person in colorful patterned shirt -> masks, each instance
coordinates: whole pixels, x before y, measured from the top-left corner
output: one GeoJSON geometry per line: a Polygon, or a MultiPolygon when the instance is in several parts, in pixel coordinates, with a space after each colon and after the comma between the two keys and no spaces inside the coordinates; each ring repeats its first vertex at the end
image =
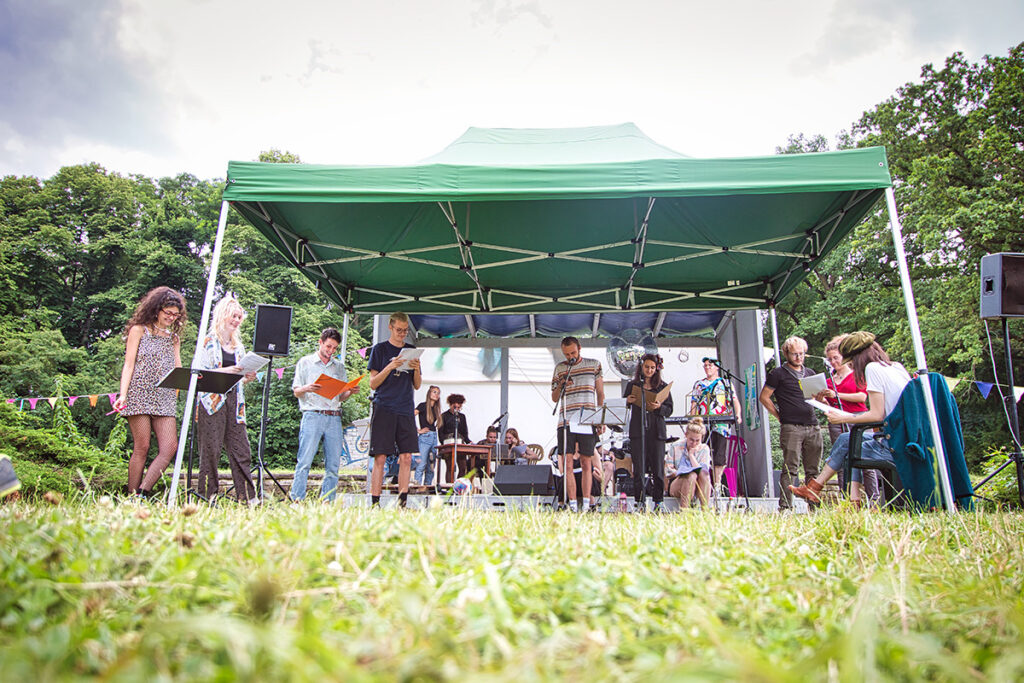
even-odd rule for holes
{"type": "MultiPolygon", "coordinates": [[[[691,402],[690,415],[699,415],[707,417],[722,416],[735,416],[735,424],[742,422],[742,410],[734,387],[719,375],[718,359],[705,356],[703,360],[703,367],[706,377],[696,382],[691,392],[691,402]]],[[[715,423],[709,421],[710,427],[708,431],[713,461],[713,490],[716,495],[720,491],[722,473],[727,463],[729,437],[734,434],[733,427],[727,422],[715,423]]]]}
{"type": "MultiPolygon", "coordinates": [[[[564,411],[559,411],[557,447],[560,459],[560,472],[572,472],[573,455],[578,455],[582,465],[582,477],[583,511],[588,511],[592,503],[592,466],[591,459],[595,452],[598,435],[604,427],[595,427],[588,433],[574,433],[569,425],[580,422],[584,409],[592,411],[604,403],[605,398],[601,362],[581,357],[581,344],[578,338],[570,336],[561,341],[561,351],[565,359],[554,367],[551,400],[558,402],[564,385],[564,411]]],[[[565,477],[570,510],[577,511],[575,477],[565,477]]]]}

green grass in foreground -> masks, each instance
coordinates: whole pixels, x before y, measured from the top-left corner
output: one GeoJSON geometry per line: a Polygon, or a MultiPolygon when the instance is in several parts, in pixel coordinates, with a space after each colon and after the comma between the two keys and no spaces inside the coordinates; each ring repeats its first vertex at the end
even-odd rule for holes
{"type": "Polygon", "coordinates": [[[450,680],[678,680],[683,678],[737,680],[1019,680],[1024,679],[1022,514],[905,515],[828,510],[812,516],[744,515],[589,516],[543,513],[475,513],[457,509],[402,512],[315,506],[184,511],[118,505],[103,498],[94,503],[52,506],[17,503],[0,506],[0,680],[32,682],[94,676],[114,680],[450,680]]]}

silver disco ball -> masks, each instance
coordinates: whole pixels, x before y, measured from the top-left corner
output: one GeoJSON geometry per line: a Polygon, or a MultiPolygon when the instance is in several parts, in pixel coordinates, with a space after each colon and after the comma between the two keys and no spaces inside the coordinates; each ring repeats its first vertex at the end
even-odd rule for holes
{"type": "Polygon", "coordinates": [[[618,376],[623,379],[632,379],[641,357],[646,353],[656,354],[658,350],[652,333],[648,331],[642,332],[636,329],[627,329],[622,331],[621,335],[612,337],[607,348],[607,362],[618,376]]]}

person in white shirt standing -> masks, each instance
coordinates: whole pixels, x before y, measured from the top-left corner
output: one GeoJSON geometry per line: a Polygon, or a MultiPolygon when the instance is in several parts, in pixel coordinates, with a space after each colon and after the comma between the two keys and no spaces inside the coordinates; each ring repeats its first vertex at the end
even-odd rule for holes
{"type": "Polygon", "coordinates": [[[300,426],[296,469],[290,494],[291,500],[298,501],[305,499],[308,473],[322,440],[324,448],[325,473],[321,485],[320,498],[331,502],[335,499],[344,435],[342,417],[342,403],[352,394],[352,390],[341,392],[330,400],[315,392],[321,387],[315,381],[323,374],[341,381],[348,380],[343,359],[334,356],[341,342],[341,334],[335,328],[327,328],[321,333],[317,351],[301,358],[297,363],[293,383],[293,394],[297,397],[302,415],[300,426]]]}

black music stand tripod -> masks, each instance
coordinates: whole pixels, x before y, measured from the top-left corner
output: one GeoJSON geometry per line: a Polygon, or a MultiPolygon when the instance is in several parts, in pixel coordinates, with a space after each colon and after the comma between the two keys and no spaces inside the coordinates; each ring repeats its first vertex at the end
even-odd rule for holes
{"type": "MultiPolygon", "coordinates": [[[[197,368],[176,367],[164,376],[157,385],[158,387],[188,391],[192,374],[197,375],[197,392],[224,394],[231,390],[244,376],[240,374],[197,368]]],[[[198,428],[198,412],[200,408],[200,402],[197,397],[194,403],[194,411],[192,416],[194,429],[190,430],[189,439],[189,456],[187,464],[185,494],[187,502],[189,494],[205,502],[211,502],[192,486],[193,463],[195,454],[195,434],[198,428]]],[[[183,419],[190,419],[188,415],[183,419]]]]}

